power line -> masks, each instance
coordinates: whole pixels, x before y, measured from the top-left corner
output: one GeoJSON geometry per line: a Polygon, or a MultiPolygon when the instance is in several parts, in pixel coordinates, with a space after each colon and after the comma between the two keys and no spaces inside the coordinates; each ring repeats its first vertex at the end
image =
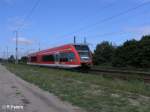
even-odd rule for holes
{"type": "Polygon", "coordinates": [[[117,35],[121,34],[134,33],[130,31],[121,31],[119,32],[110,32],[97,35],[90,36],[90,37],[94,37],[107,36],[117,35]]]}
{"type": "MultiPolygon", "coordinates": [[[[119,1],[120,0],[115,0],[114,2],[110,3],[107,5],[101,8],[100,8],[99,12],[103,12],[102,11],[111,7],[119,1]]],[[[84,18],[85,19],[80,20],[80,24],[81,23],[84,21],[86,21],[90,16],[91,18],[91,15],[84,18]]],[[[98,15],[97,12],[94,16],[93,14],[92,17],[98,15]]],[[[78,22],[78,24],[79,24],[79,23],[78,22]]]]}
{"type": "MultiPolygon", "coordinates": [[[[109,36],[113,35],[127,33],[125,34],[129,33],[133,33],[135,32],[131,31],[119,30],[121,31],[112,32],[108,32],[96,35],[90,36],[88,37],[96,37],[105,36],[109,36]]],[[[140,25],[144,25],[147,24],[145,25],[150,24],[150,22],[145,22],[142,24],[138,24],[140,25]]],[[[142,31],[138,31],[138,33],[142,33],[142,31]]]]}
{"type": "Polygon", "coordinates": [[[119,13],[109,17],[101,20],[89,25],[82,27],[75,31],[67,34],[62,37],[66,36],[71,35],[86,29],[89,29],[94,26],[100,24],[111,20],[126,14],[138,9],[146,5],[149,5],[150,4],[150,0],[149,2],[146,2],[136,6],[128,9],[119,13]]]}
{"type": "Polygon", "coordinates": [[[40,1],[41,0],[37,0],[29,12],[24,19],[22,23],[15,32],[16,38],[16,64],[18,64],[18,31],[26,24],[24,24],[27,19],[29,19],[32,14],[37,7],[40,1]]]}
{"type": "Polygon", "coordinates": [[[18,26],[18,30],[20,30],[25,24],[24,25],[25,21],[27,21],[29,19],[37,7],[40,1],[41,0],[37,0],[29,12],[24,19],[22,25],[21,24],[19,28],[18,26]]]}

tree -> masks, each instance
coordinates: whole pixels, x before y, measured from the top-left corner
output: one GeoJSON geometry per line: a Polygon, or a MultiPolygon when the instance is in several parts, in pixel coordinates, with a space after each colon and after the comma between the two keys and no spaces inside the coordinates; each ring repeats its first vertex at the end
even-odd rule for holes
{"type": "Polygon", "coordinates": [[[134,40],[127,40],[126,43],[125,41],[123,45],[118,47],[115,52],[114,54],[113,61],[113,65],[118,67],[121,66],[121,67],[128,66],[137,66],[139,62],[138,58],[135,56],[138,56],[139,51],[138,46],[139,42],[133,39],[134,40]]]}
{"type": "Polygon", "coordinates": [[[20,58],[22,59],[18,60],[22,63],[27,63],[28,57],[26,56],[24,56],[20,58]]]}
{"type": "Polygon", "coordinates": [[[146,35],[148,36],[143,36],[141,40],[137,41],[133,39],[134,40],[129,40],[125,42],[122,46],[119,46],[116,50],[114,54],[113,62],[113,66],[118,66],[116,67],[123,66],[129,66],[138,67],[142,67],[147,68],[145,67],[150,67],[150,35],[146,35]]]}
{"type": "Polygon", "coordinates": [[[12,63],[16,62],[15,61],[14,55],[12,55],[8,58],[8,62],[12,63]]]}
{"type": "Polygon", "coordinates": [[[143,36],[139,43],[139,56],[141,63],[140,61],[140,66],[143,67],[150,67],[150,35],[145,35],[147,36],[143,36]]]}
{"type": "Polygon", "coordinates": [[[4,59],[0,58],[0,62],[2,62],[2,60],[4,59]]]}
{"type": "Polygon", "coordinates": [[[107,42],[109,41],[103,41],[103,42],[99,44],[96,46],[96,50],[94,51],[93,60],[94,64],[98,65],[103,64],[108,64],[112,62],[112,59],[115,48],[112,44],[112,43],[107,42]]]}
{"type": "Polygon", "coordinates": [[[142,39],[138,41],[134,39],[125,41],[123,44],[117,47],[115,47],[110,43],[106,41],[105,41],[101,43],[96,46],[96,51],[95,49],[94,54],[93,58],[94,64],[98,64],[96,65],[107,63],[112,63],[113,66],[120,67],[126,67],[130,66],[135,67],[141,67],[146,68],[150,67],[150,35],[146,35],[141,38],[142,39]]]}

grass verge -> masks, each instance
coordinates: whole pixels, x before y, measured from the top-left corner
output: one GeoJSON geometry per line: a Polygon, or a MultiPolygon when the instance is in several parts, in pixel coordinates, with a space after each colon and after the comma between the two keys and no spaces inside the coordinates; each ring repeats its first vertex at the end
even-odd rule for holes
{"type": "Polygon", "coordinates": [[[125,81],[117,79],[105,78],[104,77],[95,75],[79,73],[63,70],[54,69],[37,67],[34,66],[22,65],[6,64],[5,66],[12,72],[23,79],[36,85],[45,90],[55,94],[56,95],[63,100],[67,101],[86,110],[88,112],[149,112],[150,108],[150,85],[148,84],[143,83],[145,82],[135,80],[125,81]]]}

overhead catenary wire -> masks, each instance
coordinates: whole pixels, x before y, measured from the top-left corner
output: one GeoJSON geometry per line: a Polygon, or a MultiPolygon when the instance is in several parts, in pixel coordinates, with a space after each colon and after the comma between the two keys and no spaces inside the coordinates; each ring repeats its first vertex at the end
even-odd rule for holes
{"type": "MultiPolygon", "coordinates": [[[[114,0],[114,1],[103,7],[99,8],[99,12],[105,11],[104,10],[109,8],[115,5],[119,0],[114,0]]],[[[81,21],[80,19],[80,23],[77,24],[79,24],[87,20],[89,20],[87,19],[91,17],[91,15],[89,16],[84,17],[81,21]]],[[[95,16],[99,15],[97,13],[93,15],[92,16],[92,17],[95,16]]]]}
{"type": "Polygon", "coordinates": [[[25,23],[31,16],[33,12],[34,12],[38,5],[40,1],[41,0],[36,0],[35,4],[33,6],[29,12],[25,17],[23,20],[22,24],[19,26],[15,32],[16,34],[16,65],[18,62],[18,32],[21,28],[22,30],[22,28],[25,24],[25,23]]]}
{"type": "Polygon", "coordinates": [[[133,7],[121,12],[111,16],[103,19],[92,24],[90,24],[80,28],[77,30],[67,34],[63,35],[63,37],[71,35],[75,35],[74,34],[82,31],[86,29],[89,29],[96,25],[102,24],[103,23],[114,19],[121,16],[131,12],[138,9],[142,7],[150,4],[150,0],[149,2],[145,2],[138,5],[134,7],[133,7]]]}
{"type": "Polygon", "coordinates": [[[24,24],[31,16],[39,4],[40,2],[40,0],[36,0],[35,4],[33,6],[29,12],[25,17],[23,20],[22,24],[19,26],[17,30],[19,31],[22,27],[23,29],[23,26],[26,24],[24,24]]]}
{"type": "Polygon", "coordinates": [[[105,36],[109,36],[118,34],[131,33],[133,32],[129,31],[131,32],[127,31],[119,31],[121,32],[117,31],[119,32],[115,31],[117,32],[110,32],[101,34],[89,36],[92,37],[96,37],[105,36]]]}
{"type": "MultiPolygon", "coordinates": [[[[120,34],[126,33],[124,34],[131,33],[133,34],[134,33],[131,28],[131,31],[123,30],[111,32],[108,32],[95,35],[87,36],[88,37],[97,37],[104,36],[108,36],[120,34]]],[[[145,25],[150,24],[150,22],[145,22],[141,24],[137,24],[140,25],[145,25]]],[[[142,31],[138,31],[138,33],[142,33],[142,31]]]]}

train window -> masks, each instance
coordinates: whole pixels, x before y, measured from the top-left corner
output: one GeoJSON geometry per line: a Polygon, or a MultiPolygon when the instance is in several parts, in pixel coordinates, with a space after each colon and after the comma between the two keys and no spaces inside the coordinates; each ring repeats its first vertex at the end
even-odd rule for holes
{"type": "Polygon", "coordinates": [[[75,57],[74,53],[70,52],[66,53],[60,53],[60,62],[69,62],[74,60],[75,58],[75,57]]]}
{"type": "Polygon", "coordinates": [[[73,61],[75,58],[75,54],[71,52],[72,53],[68,53],[68,59],[69,61],[73,61]]]}
{"type": "Polygon", "coordinates": [[[89,51],[89,47],[86,45],[74,45],[77,51],[78,50],[83,50],[86,51],[84,50],[89,51]]]}
{"type": "Polygon", "coordinates": [[[35,56],[31,56],[31,62],[36,62],[37,61],[37,57],[35,56]]]}
{"type": "Polygon", "coordinates": [[[46,62],[50,61],[54,61],[54,56],[52,55],[46,55],[42,57],[42,61],[46,62]]]}
{"type": "Polygon", "coordinates": [[[79,53],[81,60],[84,59],[89,59],[90,57],[90,56],[89,52],[79,52],[79,53]]]}
{"type": "Polygon", "coordinates": [[[75,45],[75,47],[79,54],[80,58],[82,61],[86,61],[90,60],[90,51],[88,46],[86,45],[75,45]]]}
{"type": "Polygon", "coordinates": [[[67,61],[67,57],[66,53],[60,53],[60,62],[67,62],[68,60],[67,61]]]}

